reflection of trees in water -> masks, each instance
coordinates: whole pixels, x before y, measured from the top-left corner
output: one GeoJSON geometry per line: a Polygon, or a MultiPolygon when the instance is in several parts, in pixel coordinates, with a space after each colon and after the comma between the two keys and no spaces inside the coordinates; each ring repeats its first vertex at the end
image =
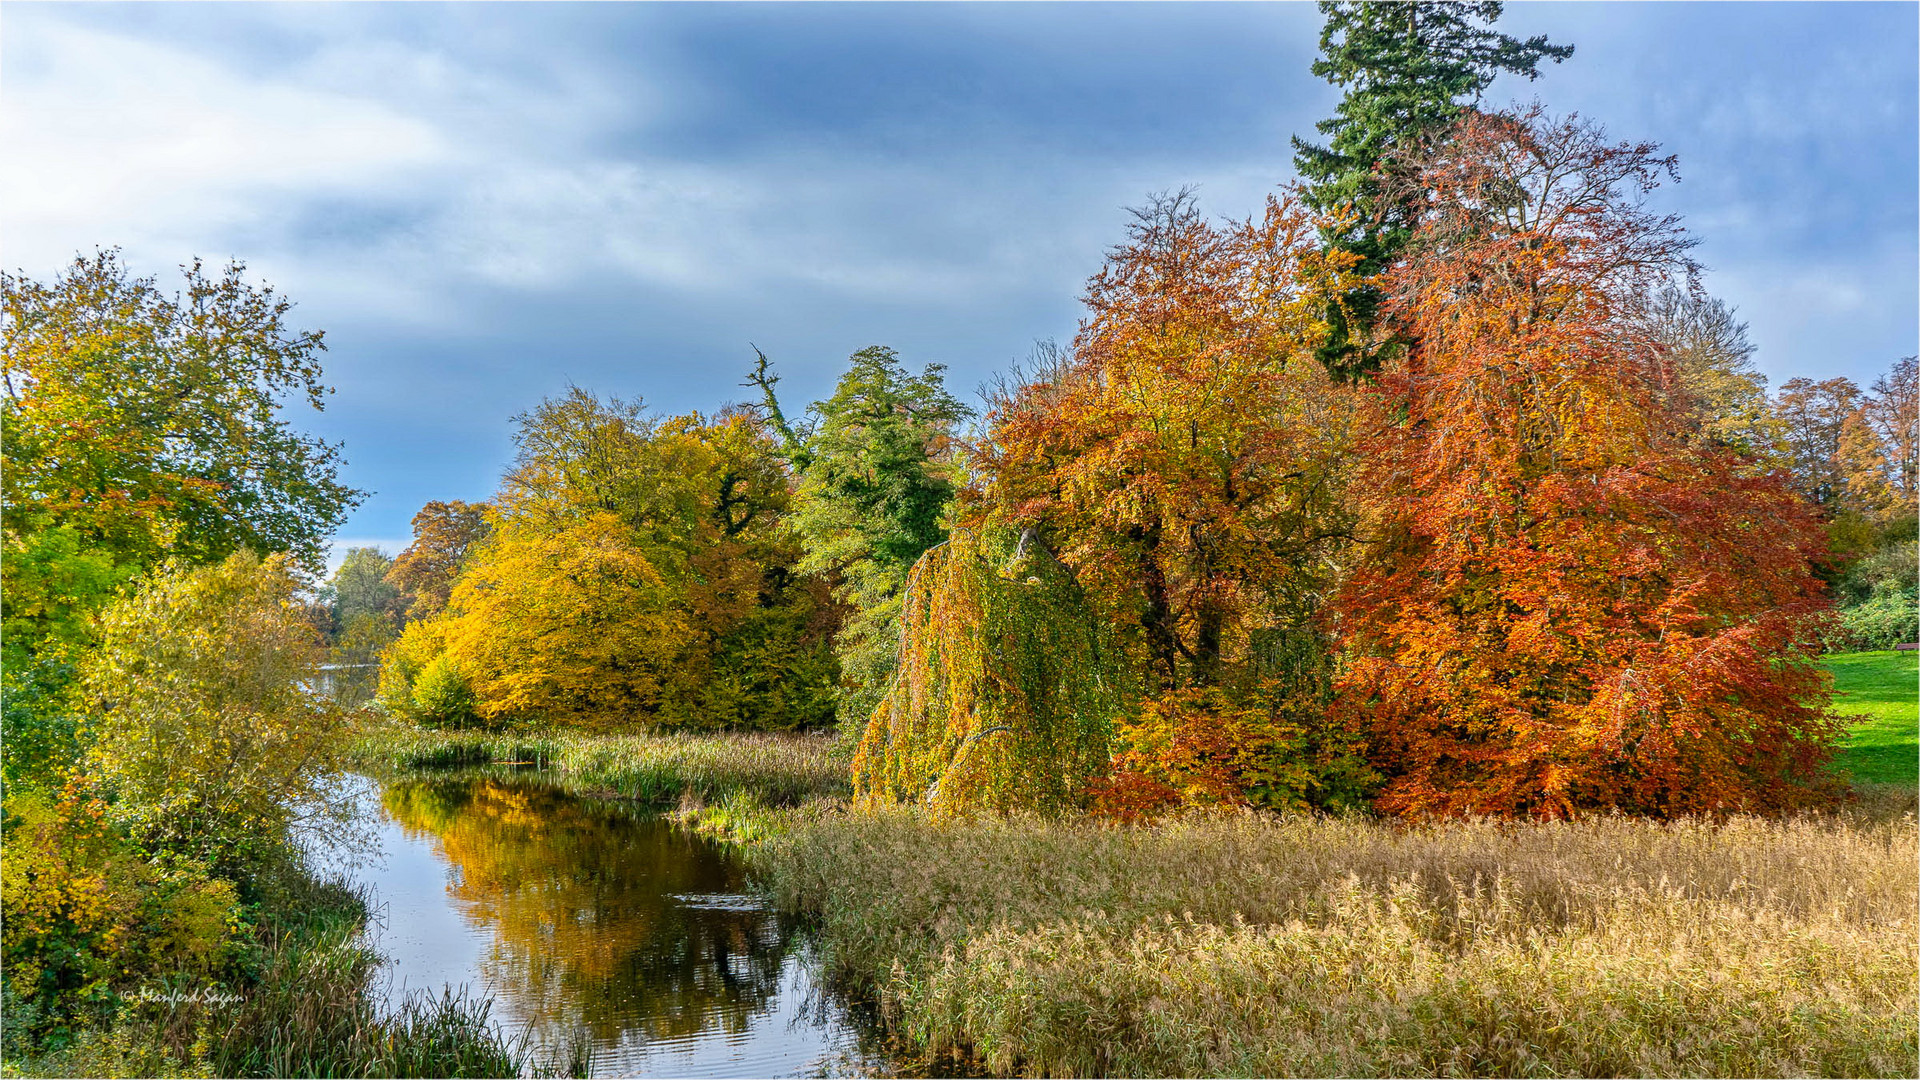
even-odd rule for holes
{"type": "Polygon", "coordinates": [[[652,1041],[712,1029],[737,1033],[777,993],[788,938],[767,912],[690,909],[674,899],[674,894],[735,893],[741,886],[740,874],[717,849],[659,820],[633,816],[614,806],[571,797],[543,786],[487,780],[399,782],[388,786],[383,799],[387,812],[406,830],[430,834],[459,874],[449,891],[472,924],[489,929],[494,937],[484,969],[503,1006],[549,1033],[584,1026],[598,1045],[638,1036],[652,1041]]]}

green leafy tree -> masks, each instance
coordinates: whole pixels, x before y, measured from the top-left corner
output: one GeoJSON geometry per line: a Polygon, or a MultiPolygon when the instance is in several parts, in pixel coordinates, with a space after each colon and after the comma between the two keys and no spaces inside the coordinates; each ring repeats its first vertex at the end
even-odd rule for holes
{"type": "Polygon", "coordinates": [[[767,421],[778,433],[800,480],[790,527],[807,552],[797,567],[802,573],[834,575],[836,596],[854,610],[837,637],[843,691],[839,713],[842,723],[862,724],[877,706],[897,663],[902,590],[914,561],[947,538],[946,513],[960,487],[955,458],[957,427],[973,413],[944,387],[943,365],[927,364],[918,375],[909,373],[891,348],[872,346],[854,353],[831,398],[811,406],[811,424],[799,431],[788,422],[778,402],[764,353],[750,380],[761,389],[767,421]]]}
{"type": "Polygon", "coordinates": [[[102,613],[99,648],[83,663],[81,685],[88,720],[87,774],[110,795],[113,814],[147,849],[191,856],[241,881],[299,831],[336,825],[339,736],[345,731],[340,713],[305,687],[322,655],[319,637],[293,601],[300,582],[284,554],[261,559],[243,550],[212,567],[164,567],[102,613]]]}
{"type": "Polygon", "coordinates": [[[211,277],[197,260],[183,268],[185,292],[168,296],[152,278],[134,278],[120,263],[116,250],[78,259],[50,284],[0,273],[4,307],[0,320],[0,420],[5,427],[3,492],[9,533],[64,525],[75,529],[87,545],[111,552],[116,562],[150,567],[166,557],[208,565],[239,549],[289,553],[316,567],[328,536],[363,494],[338,482],[339,448],[295,431],[282,416],[287,399],[301,398],[318,411],[328,390],[320,383],[321,332],[289,329],[290,301],[246,282],[238,261],[211,277]]]}
{"type": "Polygon", "coordinates": [[[80,531],[70,525],[5,534],[5,590],[0,595],[0,637],[3,641],[5,666],[14,670],[45,654],[47,659],[70,658],[91,641],[91,615],[107,602],[134,573],[135,567],[116,563],[111,552],[87,544],[80,531]]]}
{"type": "Polygon", "coordinates": [[[138,568],[116,562],[112,552],[90,545],[72,525],[7,532],[3,540],[4,588],[0,590],[0,772],[9,788],[21,785],[57,790],[64,782],[79,751],[77,722],[67,693],[76,662],[93,644],[96,615],[125,585],[138,568]]]}
{"type": "Polygon", "coordinates": [[[372,616],[377,619],[397,623],[401,608],[401,591],[387,579],[395,560],[375,547],[354,547],[349,549],[329,582],[332,592],[332,612],[337,626],[343,628],[363,616],[372,616]]]}
{"type": "Polygon", "coordinates": [[[380,653],[397,636],[406,603],[398,587],[388,579],[394,561],[374,546],[350,548],[322,593],[328,602],[327,618],[331,691],[336,701],[355,707],[371,699],[376,688],[380,653]]]}
{"type": "Polygon", "coordinates": [[[447,654],[442,653],[429,662],[415,681],[413,687],[414,703],[422,719],[437,726],[460,726],[474,719],[475,700],[470,684],[447,654]]]}
{"type": "MultiPolygon", "coordinates": [[[[1537,36],[1522,41],[1490,29],[1503,10],[1499,2],[1323,2],[1322,53],[1311,72],[1347,90],[1334,116],[1315,125],[1329,140],[1324,147],[1295,137],[1295,166],[1303,182],[1302,198],[1308,206],[1343,221],[1324,235],[1329,247],[1356,255],[1358,272],[1370,276],[1385,271],[1403,251],[1419,220],[1419,202],[1400,193],[1390,173],[1442,135],[1502,72],[1536,78],[1541,60],[1564,61],[1574,50],[1537,36]]],[[[1316,355],[1336,378],[1367,376],[1378,367],[1380,356],[1366,344],[1384,298],[1376,286],[1366,285],[1344,292],[1326,306],[1330,335],[1316,355]]]]}

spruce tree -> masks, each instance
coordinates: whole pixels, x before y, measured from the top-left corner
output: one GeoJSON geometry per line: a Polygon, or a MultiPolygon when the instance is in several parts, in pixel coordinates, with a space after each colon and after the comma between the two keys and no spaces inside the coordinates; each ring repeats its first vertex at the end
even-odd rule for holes
{"type": "MultiPolygon", "coordinates": [[[[1522,41],[1490,29],[1503,10],[1500,2],[1323,2],[1322,55],[1311,72],[1348,91],[1332,117],[1315,125],[1330,140],[1325,147],[1294,138],[1295,166],[1304,183],[1303,200],[1321,212],[1351,211],[1351,223],[1325,236],[1328,247],[1358,255],[1360,273],[1374,275],[1389,267],[1410,238],[1417,208],[1388,194],[1395,152],[1419,151],[1424,142],[1442,136],[1464,108],[1476,101],[1502,71],[1537,79],[1542,59],[1563,60],[1573,53],[1573,46],[1551,45],[1542,34],[1522,41]]],[[[1334,332],[1317,354],[1332,376],[1344,380],[1369,376],[1378,367],[1379,355],[1365,346],[1382,298],[1376,288],[1358,287],[1329,305],[1327,315],[1334,332]]]]}

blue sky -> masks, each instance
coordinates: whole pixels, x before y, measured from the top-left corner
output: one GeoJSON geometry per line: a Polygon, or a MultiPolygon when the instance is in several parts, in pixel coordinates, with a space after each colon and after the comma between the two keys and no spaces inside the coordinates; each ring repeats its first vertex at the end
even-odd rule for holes
{"type": "MultiPolygon", "coordinates": [[[[848,353],[879,342],[914,363],[941,362],[964,393],[1045,338],[1071,338],[1082,284],[1147,192],[1193,184],[1211,213],[1242,217],[1293,176],[1288,138],[1329,114],[1339,92],[1309,75],[1321,18],[1310,4],[729,5],[39,4],[9,0],[0,18],[0,262],[49,277],[78,251],[119,244],[136,272],[164,274],[188,257],[237,258],[298,303],[296,324],[327,331],[332,397],[323,415],[296,409],[296,423],[346,444],[348,482],[374,492],[341,531],[342,542],[404,546],[412,513],[429,498],[486,498],[511,454],[509,417],[573,383],[677,412],[738,400],[754,342],[778,363],[792,406],[825,396],[848,353]]],[[[1535,82],[1500,82],[1489,100],[1531,99],[1602,122],[1615,138],[1654,139],[1679,156],[1683,180],[1655,196],[1699,237],[1707,290],[1738,307],[1773,383],[1798,375],[1871,379],[1918,340],[1920,7],[1913,4],[1510,4],[1501,29],[1576,45],[1576,55],[1535,82]]]]}

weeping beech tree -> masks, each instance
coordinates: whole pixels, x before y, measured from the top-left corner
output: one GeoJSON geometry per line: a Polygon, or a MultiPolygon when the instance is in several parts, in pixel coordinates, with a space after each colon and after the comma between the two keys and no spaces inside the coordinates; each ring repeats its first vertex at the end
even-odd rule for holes
{"type": "Polygon", "coordinates": [[[1180,191],[1146,205],[1087,287],[1087,317],[1069,353],[1049,353],[1035,370],[990,396],[990,429],[972,461],[990,531],[928,553],[909,586],[901,675],[870,726],[861,769],[863,790],[946,803],[1055,804],[1081,801],[1126,816],[1184,803],[1278,806],[1339,803],[1353,797],[1354,758],[1324,723],[1328,647],[1313,618],[1352,539],[1341,499],[1351,420],[1350,388],[1330,383],[1312,351],[1325,332],[1323,297],[1344,287],[1351,257],[1320,252],[1312,217],[1289,201],[1271,200],[1259,218],[1215,225],[1180,191]],[[1001,565],[1017,545],[1017,571],[1001,565]]]}
{"type": "Polygon", "coordinates": [[[1126,695],[1107,632],[1089,611],[1084,594],[1070,572],[1025,534],[990,525],[977,532],[962,527],[916,562],[904,586],[900,667],[866,728],[852,770],[857,793],[872,799],[922,802],[941,813],[971,808],[1058,810],[1081,804],[1092,779],[1107,770],[1113,716],[1126,695]]]}

